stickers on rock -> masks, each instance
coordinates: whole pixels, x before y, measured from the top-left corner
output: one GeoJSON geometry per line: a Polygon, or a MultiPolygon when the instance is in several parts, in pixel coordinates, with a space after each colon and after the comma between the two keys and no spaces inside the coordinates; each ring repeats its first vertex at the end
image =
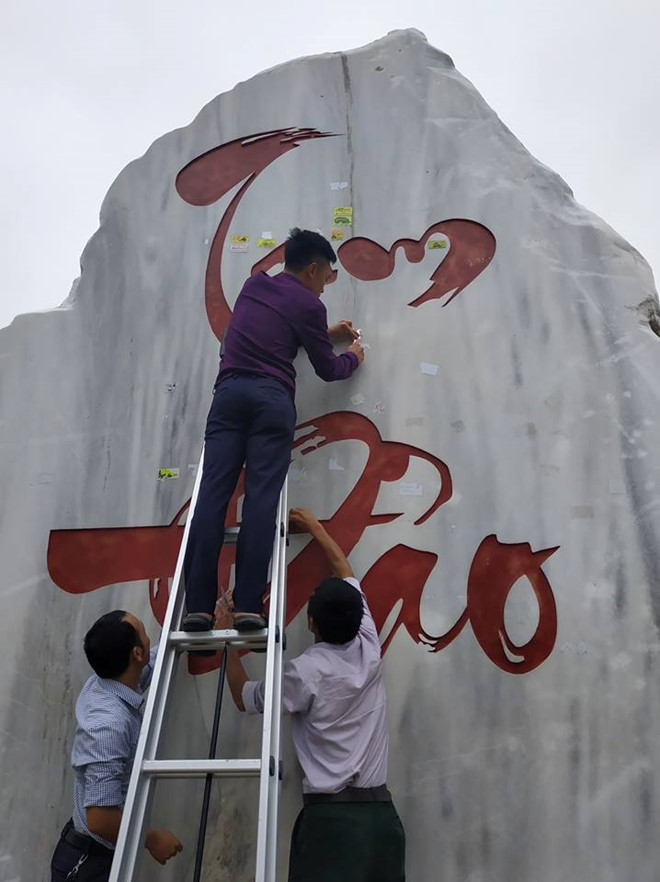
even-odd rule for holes
{"type": "Polygon", "coordinates": [[[333,212],[333,217],[332,222],[333,226],[352,226],[353,210],[352,206],[344,206],[342,207],[336,207],[333,212]]]}
{"type": "Polygon", "coordinates": [[[423,485],[416,483],[407,483],[403,482],[399,484],[399,495],[406,496],[423,496],[423,485]]]}
{"type": "Polygon", "coordinates": [[[232,235],[230,238],[230,251],[233,252],[244,253],[248,251],[250,236],[248,235],[232,235]]]}
{"type": "Polygon", "coordinates": [[[260,236],[257,240],[257,247],[262,248],[270,248],[275,247],[277,243],[271,231],[263,231],[260,236]]]}
{"type": "Polygon", "coordinates": [[[158,480],[161,481],[175,479],[179,478],[179,474],[180,472],[179,468],[174,468],[170,467],[168,468],[160,468],[158,471],[158,480]]]}

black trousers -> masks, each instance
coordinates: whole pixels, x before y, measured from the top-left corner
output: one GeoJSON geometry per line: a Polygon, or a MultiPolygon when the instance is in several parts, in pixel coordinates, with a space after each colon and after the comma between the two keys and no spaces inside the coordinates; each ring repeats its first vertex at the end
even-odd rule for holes
{"type": "Polygon", "coordinates": [[[74,825],[69,821],[62,832],[51,861],[51,882],[107,882],[110,874],[114,852],[97,843],[89,837],[74,836],[76,841],[72,841],[71,833],[74,825]]]}
{"type": "Polygon", "coordinates": [[[213,613],[217,596],[217,567],[224,536],[224,526],[228,504],[235,489],[242,467],[245,462],[245,492],[236,555],[236,577],[233,600],[236,611],[260,613],[263,609],[262,596],[265,590],[274,537],[278,499],[289,465],[296,420],[295,406],[291,395],[283,384],[267,377],[236,373],[222,378],[215,391],[206,426],[203,475],[189,536],[184,566],[188,612],[213,613]]]}
{"type": "Polygon", "coordinates": [[[292,834],[288,882],[405,882],[405,833],[397,812],[392,802],[352,802],[348,803],[318,803],[304,806],[297,819],[292,834]]]}

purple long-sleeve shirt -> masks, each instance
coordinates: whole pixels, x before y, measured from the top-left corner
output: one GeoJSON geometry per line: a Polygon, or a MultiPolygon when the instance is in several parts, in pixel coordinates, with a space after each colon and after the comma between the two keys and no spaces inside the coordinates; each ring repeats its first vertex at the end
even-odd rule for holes
{"type": "Polygon", "coordinates": [[[293,363],[300,346],[304,347],[317,375],[326,382],[349,378],[358,365],[357,355],[349,352],[336,356],[328,336],[326,308],[318,297],[291,274],[283,272],[272,277],[262,272],[248,278],[236,301],[233,314],[226,333],[218,380],[224,375],[232,371],[247,372],[273,377],[281,382],[295,395],[295,371],[293,363]]]}

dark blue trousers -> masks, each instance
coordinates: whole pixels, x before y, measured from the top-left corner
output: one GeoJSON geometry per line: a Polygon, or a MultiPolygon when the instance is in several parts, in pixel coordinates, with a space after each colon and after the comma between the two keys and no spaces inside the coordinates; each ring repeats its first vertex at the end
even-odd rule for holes
{"type": "Polygon", "coordinates": [[[71,820],[65,825],[51,861],[51,882],[105,882],[109,879],[114,852],[98,843],[89,837],[76,834],[71,820]],[[75,841],[70,838],[72,833],[75,841]]]}
{"type": "Polygon", "coordinates": [[[217,596],[217,564],[223,541],[226,511],[245,462],[245,492],[237,547],[234,598],[235,610],[243,612],[263,612],[262,599],[266,586],[275,531],[278,499],[289,465],[296,420],[295,406],[290,392],[277,380],[251,374],[232,373],[222,378],[215,391],[207,422],[202,480],[189,536],[184,566],[187,612],[213,613],[217,596]]]}

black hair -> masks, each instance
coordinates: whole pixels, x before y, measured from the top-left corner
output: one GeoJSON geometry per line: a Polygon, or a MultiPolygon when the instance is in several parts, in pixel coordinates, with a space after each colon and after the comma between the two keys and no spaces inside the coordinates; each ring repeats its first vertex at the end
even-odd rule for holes
{"type": "Polygon", "coordinates": [[[312,262],[321,258],[332,264],[336,263],[337,257],[330,243],[319,233],[312,231],[292,228],[284,246],[285,268],[298,272],[302,270],[312,262]]]}
{"type": "Polygon", "coordinates": [[[132,650],[136,646],[142,645],[136,629],[129,621],[125,620],[126,610],[115,610],[104,615],[95,622],[86,634],[84,641],[84,650],[90,665],[98,676],[104,678],[115,678],[121,676],[128,667],[132,650]]]}
{"type": "Polygon", "coordinates": [[[311,596],[308,605],[308,615],[314,622],[321,638],[325,642],[333,644],[345,644],[354,639],[359,630],[364,611],[362,598],[358,590],[343,579],[332,577],[322,581],[311,596]]]}

